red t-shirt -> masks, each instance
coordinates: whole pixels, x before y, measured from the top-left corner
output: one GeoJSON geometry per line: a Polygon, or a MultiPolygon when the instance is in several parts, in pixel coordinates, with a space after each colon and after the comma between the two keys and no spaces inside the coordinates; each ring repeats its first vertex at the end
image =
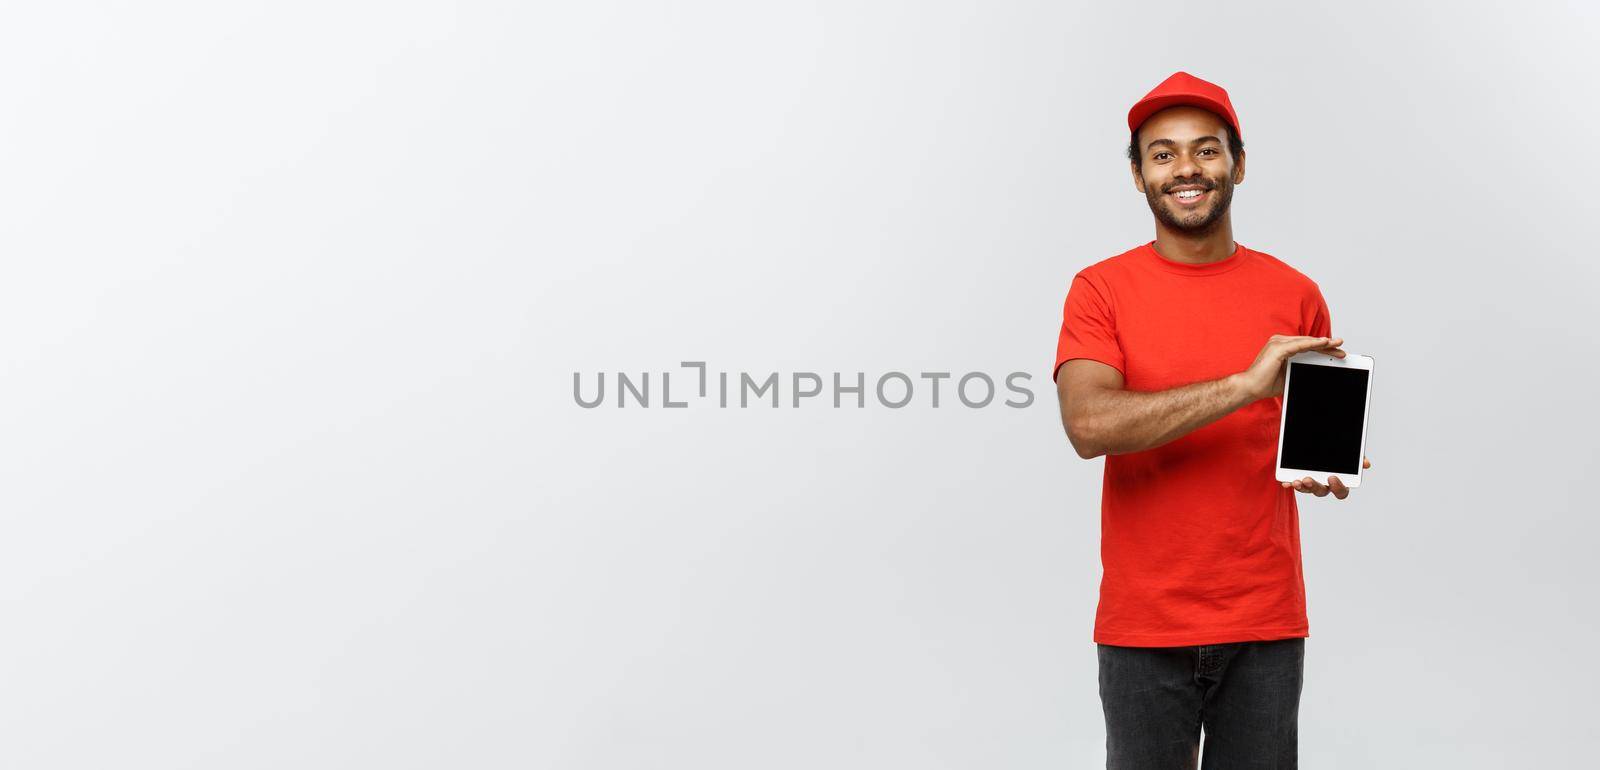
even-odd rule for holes
{"type": "MultiPolygon", "coordinates": [[[[1282,397],[1258,400],[1158,448],[1105,457],[1101,512],[1103,573],[1093,641],[1120,646],[1179,646],[1308,637],[1296,494],[1273,479],[1282,397]]],[[[1122,371],[1128,391],[1159,391],[1244,371],[1273,334],[1331,336],[1329,311],[1316,283],[1278,259],[1239,245],[1228,259],[1194,266],[1162,258],[1151,242],[1082,269],[1075,275],[1067,294],[1054,371],[1074,357],[1097,360],[1122,371]]]]}

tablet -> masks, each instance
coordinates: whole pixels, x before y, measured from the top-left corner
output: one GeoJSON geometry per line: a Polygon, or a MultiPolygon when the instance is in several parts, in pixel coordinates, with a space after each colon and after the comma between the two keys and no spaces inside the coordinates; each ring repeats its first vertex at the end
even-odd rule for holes
{"type": "Polygon", "coordinates": [[[1353,488],[1360,486],[1371,395],[1373,360],[1370,356],[1348,354],[1343,359],[1312,350],[1288,358],[1275,478],[1281,483],[1309,477],[1325,485],[1329,476],[1337,476],[1346,487],[1353,488]]]}

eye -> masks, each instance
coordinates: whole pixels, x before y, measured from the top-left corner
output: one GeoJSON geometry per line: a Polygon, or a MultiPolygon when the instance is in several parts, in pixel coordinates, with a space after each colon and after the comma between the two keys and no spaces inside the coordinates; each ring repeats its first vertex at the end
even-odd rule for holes
{"type": "Polygon", "coordinates": [[[1217,152],[1215,148],[1205,148],[1200,151],[1204,153],[1208,152],[1215,153],[1217,152]]]}
{"type": "Polygon", "coordinates": [[[1160,152],[1155,155],[1153,159],[1158,160],[1164,156],[1170,154],[1165,152],[1160,152]]]}

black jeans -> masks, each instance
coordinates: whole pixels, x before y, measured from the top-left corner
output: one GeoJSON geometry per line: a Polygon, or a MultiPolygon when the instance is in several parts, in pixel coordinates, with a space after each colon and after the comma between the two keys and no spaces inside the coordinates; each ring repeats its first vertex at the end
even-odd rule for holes
{"type": "Polygon", "coordinates": [[[1266,769],[1281,770],[1297,768],[1297,722],[1302,683],[1305,639],[1293,639],[1182,647],[1142,648],[1098,645],[1099,687],[1107,725],[1107,770],[1175,770],[1196,768],[1203,726],[1205,735],[1204,770],[1266,769]]]}

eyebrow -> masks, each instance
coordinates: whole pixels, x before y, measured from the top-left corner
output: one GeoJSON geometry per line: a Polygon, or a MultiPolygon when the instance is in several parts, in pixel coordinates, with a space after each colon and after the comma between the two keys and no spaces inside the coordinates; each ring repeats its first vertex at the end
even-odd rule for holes
{"type": "MultiPolygon", "coordinates": [[[[1163,138],[1150,141],[1147,145],[1147,150],[1159,145],[1175,147],[1177,143],[1169,139],[1163,138]]],[[[1209,141],[1221,143],[1221,141],[1218,137],[1207,135],[1195,139],[1190,142],[1191,146],[1197,146],[1209,141]]]]}

